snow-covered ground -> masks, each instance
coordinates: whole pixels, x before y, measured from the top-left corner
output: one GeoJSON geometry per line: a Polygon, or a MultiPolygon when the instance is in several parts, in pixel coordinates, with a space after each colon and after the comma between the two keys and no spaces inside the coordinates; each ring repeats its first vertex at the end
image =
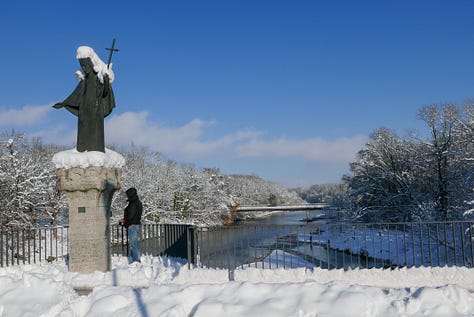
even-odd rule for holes
{"type": "Polygon", "coordinates": [[[142,263],[129,264],[125,257],[113,257],[113,271],[105,273],[81,274],[68,271],[64,262],[48,264],[26,265],[0,268],[0,316],[219,316],[272,316],[474,316],[474,269],[453,267],[433,268],[417,268],[390,270],[373,269],[337,270],[274,269],[246,268],[233,271],[199,268],[188,268],[187,264],[179,260],[162,257],[142,257],[142,263]],[[93,289],[88,295],[78,295],[75,289],[93,289]]]}

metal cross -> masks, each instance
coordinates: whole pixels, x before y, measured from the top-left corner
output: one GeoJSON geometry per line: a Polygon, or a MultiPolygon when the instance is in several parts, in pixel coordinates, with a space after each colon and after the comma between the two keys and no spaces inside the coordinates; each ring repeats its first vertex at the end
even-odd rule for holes
{"type": "Polygon", "coordinates": [[[105,49],[110,51],[110,52],[108,60],[107,68],[111,67],[110,66],[111,61],[113,53],[114,52],[118,52],[119,50],[114,47],[115,45],[115,39],[114,37],[112,43],[111,48],[107,48],[105,49]]]}

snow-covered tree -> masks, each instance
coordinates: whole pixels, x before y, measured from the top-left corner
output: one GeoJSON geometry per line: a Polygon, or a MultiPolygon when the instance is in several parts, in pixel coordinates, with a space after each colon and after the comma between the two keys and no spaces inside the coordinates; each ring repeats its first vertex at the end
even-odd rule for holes
{"type": "Polygon", "coordinates": [[[376,218],[399,220],[406,220],[410,215],[410,210],[418,207],[418,192],[414,183],[419,172],[413,156],[412,145],[399,137],[392,131],[384,127],[375,131],[364,149],[359,152],[356,160],[350,164],[352,176],[344,178],[348,184],[355,209],[360,213],[361,210],[376,211],[376,218]]]}
{"type": "Polygon", "coordinates": [[[461,184],[460,188],[457,188],[460,198],[458,202],[462,210],[465,217],[469,219],[474,219],[474,102],[470,101],[461,109],[461,113],[456,122],[454,133],[456,136],[457,143],[456,150],[462,153],[462,158],[459,162],[458,167],[462,176],[459,180],[461,184]]]}
{"type": "Polygon", "coordinates": [[[427,138],[412,137],[408,140],[398,137],[394,132],[387,129],[378,129],[372,135],[370,140],[358,154],[357,159],[351,163],[351,174],[345,177],[355,209],[359,216],[363,210],[374,210],[384,219],[408,220],[413,218],[420,219],[433,219],[444,220],[450,218],[459,218],[465,208],[466,198],[472,197],[473,179],[473,144],[472,107],[466,107],[463,115],[457,106],[449,104],[445,105],[434,105],[421,108],[418,117],[426,123],[429,133],[427,138]],[[394,212],[394,215],[387,215],[383,210],[394,212]]]}
{"type": "Polygon", "coordinates": [[[139,196],[144,206],[144,213],[143,218],[150,221],[159,221],[159,215],[157,212],[164,204],[160,190],[162,187],[161,163],[162,159],[159,153],[149,151],[145,148],[139,147],[132,146],[131,150],[127,152],[123,151],[126,163],[122,171],[122,188],[119,192],[115,194],[112,203],[112,214],[119,219],[123,214],[123,210],[126,205],[126,197],[125,192],[128,188],[133,187],[137,188],[139,196]]]}
{"type": "Polygon", "coordinates": [[[456,204],[456,189],[459,185],[457,181],[462,171],[458,170],[461,166],[459,165],[460,153],[456,149],[457,140],[454,132],[459,114],[458,107],[454,105],[449,104],[443,106],[435,105],[423,107],[419,112],[419,116],[428,126],[430,133],[430,139],[423,142],[426,146],[427,152],[425,158],[428,169],[427,176],[428,183],[432,184],[431,190],[439,218],[444,220],[448,218],[448,213],[456,204]]]}
{"type": "Polygon", "coordinates": [[[348,195],[348,188],[347,183],[342,183],[324,184],[316,184],[311,186],[307,189],[299,188],[293,190],[301,197],[301,198],[310,203],[328,203],[333,207],[346,209],[350,207],[350,201],[348,195]]]}
{"type": "Polygon", "coordinates": [[[239,204],[268,205],[271,197],[280,204],[284,204],[303,201],[296,194],[275,183],[265,181],[257,176],[230,176],[221,174],[218,168],[207,168],[199,169],[193,164],[182,164],[166,159],[159,153],[143,148],[132,146],[131,151],[123,151],[126,163],[123,169],[122,182],[122,188],[113,200],[112,207],[114,217],[120,218],[127,201],[124,192],[128,187],[136,187],[144,206],[143,221],[174,223],[188,223],[214,225],[222,223],[229,215],[229,208],[239,204]]]}
{"type": "Polygon", "coordinates": [[[4,147],[0,157],[0,174],[1,190],[0,206],[1,221],[0,226],[19,227],[32,226],[47,222],[55,225],[62,210],[65,206],[65,202],[56,188],[55,173],[54,168],[51,162],[53,148],[44,146],[39,139],[28,140],[26,136],[20,133],[1,133],[0,140],[4,147]]]}
{"type": "Polygon", "coordinates": [[[112,208],[115,215],[120,216],[126,203],[124,191],[130,187],[136,187],[144,206],[144,221],[156,222],[216,224],[221,222],[222,214],[228,213],[226,205],[229,199],[223,188],[219,171],[215,169],[207,169],[199,170],[192,164],[179,164],[173,161],[165,159],[160,153],[150,151],[144,148],[132,147],[131,151],[125,153],[126,164],[123,170],[122,184],[123,188],[114,199],[112,208]]]}

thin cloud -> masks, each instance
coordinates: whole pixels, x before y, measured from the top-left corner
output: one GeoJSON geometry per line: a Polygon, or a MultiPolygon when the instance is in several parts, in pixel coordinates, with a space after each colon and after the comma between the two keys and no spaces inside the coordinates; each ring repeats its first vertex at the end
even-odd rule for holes
{"type": "Polygon", "coordinates": [[[29,134],[32,137],[41,137],[46,143],[50,143],[54,144],[74,147],[76,142],[77,136],[77,127],[71,127],[61,124],[54,127],[46,129],[38,130],[29,134]]]}
{"type": "Polygon", "coordinates": [[[52,110],[51,105],[44,105],[38,106],[26,105],[19,109],[0,109],[0,126],[6,126],[25,127],[37,125],[45,120],[47,114],[52,110]]]}
{"type": "Polygon", "coordinates": [[[361,149],[367,141],[367,137],[362,135],[356,135],[352,137],[339,138],[333,141],[328,141],[321,138],[312,138],[300,140],[294,140],[283,138],[274,141],[254,140],[246,144],[239,145],[236,150],[239,156],[244,157],[271,158],[277,157],[280,158],[303,158],[317,162],[348,162],[354,159],[357,152],[361,149]]]}
{"type": "Polygon", "coordinates": [[[325,140],[321,138],[312,138],[300,140],[295,140],[284,138],[269,141],[260,139],[262,133],[258,131],[239,131],[213,139],[204,140],[205,131],[216,123],[198,119],[194,119],[180,127],[171,127],[157,124],[148,119],[148,112],[128,112],[119,115],[115,115],[106,121],[106,137],[107,143],[127,146],[132,143],[142,145],[166,154],[178,155],[184,158],[193,158],[217,155],[223,152],[232,153],[237,157],[258,158],[301,158],[316,162],[348,162],[354,159],[356,154],[364,145],[367,141],[367,137],[362,135],[356,135],[352,137],[339,138],[332,141],[325,140]]]}
{"type": "Polygon", "coordinates": [[[123,145],[129,145],[132,143],[142,145],[163,153],[173,154],[188,158],[207,156],[212,155],[220,151],[227,150],[237,142],[254,137],[259,133],[250,131],[239,131],[233,134],[227,135],[211,140],[203,140],[203,135],[206,129],[215,124],[214,122],[206,121],[199,119],[194,119],[182,126],[178,127],[170,127],[154,123],[149,120],[147,112],[129,112],[113,116],[106,122],[107,143],[123,145]]]}

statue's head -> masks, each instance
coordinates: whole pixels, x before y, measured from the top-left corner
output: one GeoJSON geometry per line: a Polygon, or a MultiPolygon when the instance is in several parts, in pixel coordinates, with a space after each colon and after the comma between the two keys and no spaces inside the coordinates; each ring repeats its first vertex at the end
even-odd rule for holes
{"type": "Polygon", "coordinates": [[[81,67],[85,74],[89,74],[90,73],[94,70],[94,66],[90,58],[79,58],[78,60],[81,66],[81,67]]]}
{"type": "Polygon", "coordinates": [[[107,75],[111,84],[114,80],[114,74],[111,67],[109,67],[102,61],[91,47],[85,46],[80,46],[77,50],[76,58],[77,58],[85,74],[92,73],[92,69],[97,74],[101,83],[103,83],[103,76],[107,75]]]}

